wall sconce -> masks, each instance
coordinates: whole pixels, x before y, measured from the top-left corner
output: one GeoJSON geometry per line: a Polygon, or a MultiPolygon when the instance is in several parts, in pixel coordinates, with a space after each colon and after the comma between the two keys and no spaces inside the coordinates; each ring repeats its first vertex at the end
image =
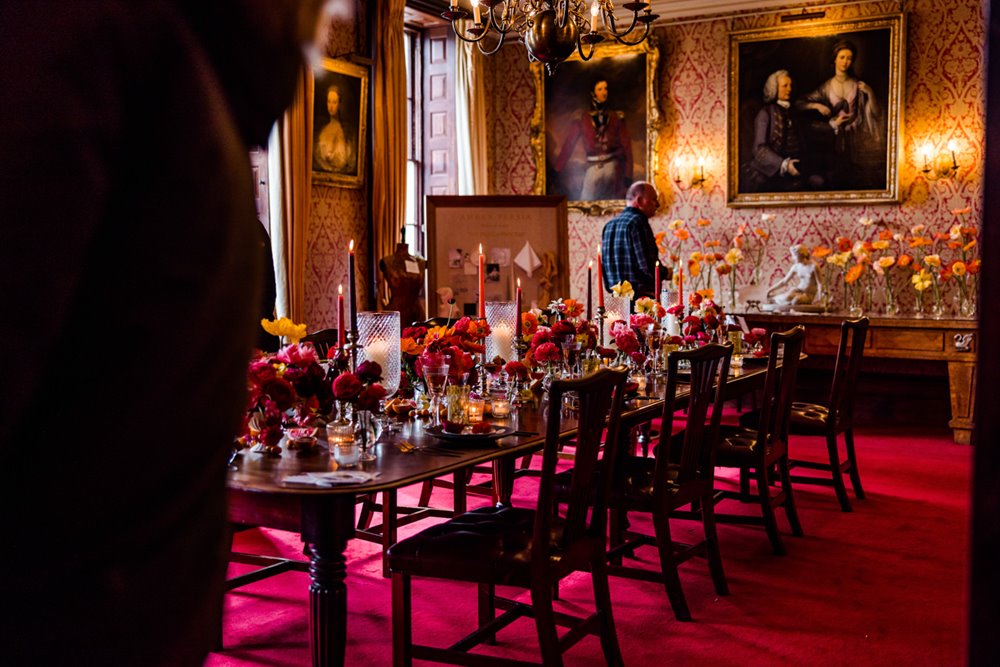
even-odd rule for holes
{"type": "Polygon", "coordinates": [[[671,173],[671,178],[680,190],[689,189],[702,188],[707,180],[705,169],[707,160],[703,157],[699,157],[696,161],[689,162],[688,158],[678,157],[673,162],[671,173]],[[689,174],[689,178],[685,178],[685,174],[689,174]]]}
{"type": "Polygon", "coordinates": [[[933,147],[930,142],[924,143],[920,151],[923,165],[921,171],[928,180],[933,181],[949,178],[956,176],[959,168],[956,157],[957,147],[955,140],[949,140],[946,147],[946,152],[942,151],[935,156],[933,147]]]}

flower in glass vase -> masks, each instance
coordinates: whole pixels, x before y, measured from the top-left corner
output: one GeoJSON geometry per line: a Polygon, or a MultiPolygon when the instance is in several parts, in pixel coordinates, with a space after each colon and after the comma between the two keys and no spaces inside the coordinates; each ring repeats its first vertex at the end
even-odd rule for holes
{"type": "Polygon", "coordinates": [[[890,255],[884,255],[876,260],[873,265],[873,270],[875,274],[882,278],[885,291],[885,315],[892,316],[898,314],[898,307],[896,300],[894,282],[892,269],[897,264],[897,257],[890,255]]]}

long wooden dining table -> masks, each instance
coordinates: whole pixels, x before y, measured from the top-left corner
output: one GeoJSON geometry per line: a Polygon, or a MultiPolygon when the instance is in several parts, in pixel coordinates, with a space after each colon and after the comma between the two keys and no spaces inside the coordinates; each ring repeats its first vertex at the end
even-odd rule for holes
{"type": "MultiPolygon", "coordinates": [[[[510,505],[517,459],[542,448],[547,419],[552,407],[543,399],[532,405],[517,407],[508,419],[495,422],[515,429],[512,434],[492,442],[453,445],[428,434],[425,420],[411,420],[394,432],[384,432],[375,448],[376,460],[362,465],[361,469],[378,475],[367,483],[325,487],[299,486],[282,481],[292,474],[332,471],[337,468],[325,447],[305,456],[287,450],[278,458],[246,452],[236,458],[228,477],[229,519],[233,524],[280,529],[299,533],[309,553],[310,641],[313,666],[344,665],[347,630],[346,545],[355,535],[355,509],[358,495],[386,492],[454,473],[457,483],[461,474],[471,466],[492,464],[496,496],[501,504],[510,505]],[[404,439],[416,447],[407,453],[398,446],[404,439]]],[[[648,383],[645,394],[628,400],[622,419],[623,428],[630,428],[657,418],[662,410],[662,387],[664,377],[648,383]]],[[[735,398],[764,385],[765,365],[749,363],[742,368],[732,370],[727,386],[727,398],[735,398]]],[[[564,409],[562,436],[568,439],[575,434],[576,422],[573,411],[564,409]]],[[[679,389],[679,407],[683,407],[687,389],[679,389]]]]}

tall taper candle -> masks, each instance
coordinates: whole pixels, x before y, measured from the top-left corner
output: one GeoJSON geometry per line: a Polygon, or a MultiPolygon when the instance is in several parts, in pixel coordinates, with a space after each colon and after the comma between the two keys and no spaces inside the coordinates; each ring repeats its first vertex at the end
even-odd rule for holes
{"type": "Polygon", "coordinates": [[[479,278],[479,294],[478,315],[481,319],[486,317],[485,310],[485,257],[483,253],[483,248],[480,242],[479,247],[478,274],[479,278]]]}
{"type": "Polygon", "coordinates": [[[653,298],[659,303],[659,295],[661,288],[661,265],[658,259],[655,266],[654,277],[654,291],[653,298]]]}
{"type": "Polygon", "coordinates": [[[588,263],[587,274],[586,303],[586,318],[588,321],[592,319],[592,272],[593,262],[592,260],[588,263]]]}
{"type": "Polygon", "coordinates": [[[520,344],[522,333],[522,318],[521,314],[522,302],[522,290],[520,282],[520,278],[517,279],[516,296],[515,300],[516,304],[515,339],[515,357],[516,355],[516,345],[520,344]]]}
{"type": "Polygon", "coordinates": [[[597,280],[598,302],[598,306],[602,309],[605,305],[605,297],[603,283],[601,252],[601,249],[599,245],[597,255],[597,280]]]}
{"type": "Polygon", "coordinates": [[[338,346],[342,351],[346,343],[346,334],[344,301],[343,288],[342,284],[338,284],[338,289],[338,346]]]}
{"type": "Polygon", "coordinates": [[[350,325],[350,331],[353,335],[357,335],[357,297],[355,267],[355,261],[354,240],[352,239],[349,245],[349,263],[348,267],[349,287],[349,303],[350,325]]]}
{"type": "Polygon", "coordinates": [[[684,279],[683,268],[679,268],[678,281],[678,305],[683,306],[684,300],[684,294],[683,285],[684,279]]]}

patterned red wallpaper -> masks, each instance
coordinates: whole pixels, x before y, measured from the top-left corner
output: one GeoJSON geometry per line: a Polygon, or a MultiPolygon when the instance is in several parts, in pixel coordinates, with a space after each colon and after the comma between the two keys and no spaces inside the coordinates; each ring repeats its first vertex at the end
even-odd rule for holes
{"type": "MultiPolygon", "coordinates": [[[[726,95],[729,30],[775,26],[777,15],[730,18],[663,27],[657,30],[661,52],[660,105],[663,116],[660,190],[662,207],[652,222],[654,231],[664,231],[671,220],[678,218],[690,223],[696,241],[731,238],[742,223],[758,223],[763,212],[775,214],[765,260],[764,282],[773,282],[785,272],[789,245],[794,243],[821,244],[840,234],[855,237],[860,233],[857,220],[865,216],[885,222],[891,229],[901,231],[920,223],[935,231],[946,231],[955,220],[950,210],[971,206],[971,223],[978,227],[981,218],[982,178],[979,168],[983,160],[985,111],[984,68],[986,24],[984,0],[914,0],[907,3],[907,49],[900,166],[902,203],[898,205],[822,206],[758,209],[739,209],[726,207],[726,95]],[[948,138],[958,141],[961,168],[957,179],[928,182],[919,171],[917,150],[926,140],[945,142],[948,138]],[[666,168],[677,154],[709,156],[711,177],[705,189],[678,191],[665,176],[666,168]],[[693,227],[699,217],[712,221],[709,227],[693,227]]],[[[535,176],[535,165],[529,142],[529,124],[533,102],[533,83],[523,47],[512,44],[493,57],[493,189],[498,194],[530,194],[535,176]]],[[[599,242],[601,228],[608,218],[569,213],[571,296],[585,294],[586,264],[599,242]]],[[[894,1],[828,8],[828,19],[881,15],[897,11],[894,1]]],[[[738,283],[749,281],[751,265],[743,262],[738,283]]],[[[912,301],[911,290],[906,290],[906,299],[912,301]]],[[[694,250],[693,240],[684,249],[694,250]]]]}

